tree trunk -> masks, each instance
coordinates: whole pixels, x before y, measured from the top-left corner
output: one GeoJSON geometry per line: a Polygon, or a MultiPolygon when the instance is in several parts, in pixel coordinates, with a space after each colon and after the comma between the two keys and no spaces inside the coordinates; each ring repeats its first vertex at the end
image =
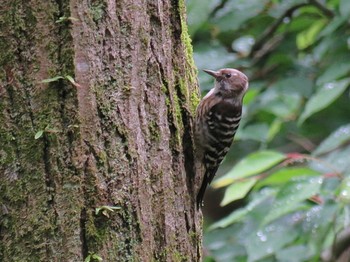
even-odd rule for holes
{"type": "Polygon", "coordinates": [[[195,209],[195,194],[193,188],[194,169],[192,130],[192,116],[198,99],[197,80],[192,58],[192,51],[185,23],[184,0],[60,0],[52,1],[2,0],[0,8],[0,253],[0,261],[94,261],[101,258],[105,261],[199,261],[201,257],[201,214],[195,209]]]}

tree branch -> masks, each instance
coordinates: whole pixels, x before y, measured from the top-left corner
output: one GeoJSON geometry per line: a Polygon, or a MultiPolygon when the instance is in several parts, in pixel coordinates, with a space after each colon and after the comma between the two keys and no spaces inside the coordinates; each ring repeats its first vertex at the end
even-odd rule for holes
{"type": "Polygon", "coordinates": [[[300,8],[311,4],[307,3],[303,3],[291,7],[285,11],[282,15],[269,26],[263,33],[253,46],[251,52],[251,56],[263,46],[265,42],[267,42],[272,36],[278,28],[285,18],[290,18],[296,10],[300,8]]]}
{"type": "Polygon", "coordinates": [[[323,12],[323,14],[330,18],[334,18],[334,12],[323,5],[316,0],[310,0],[306,3],[303,3],[293,6],[289,8],[276,20],[267,28],[253,46],[251,50],[250,57],[254,57],[256,52],[258,52],[265,44],[267,42],[270,40],[278,28],[283,22],[285,18],[291,18],[293,14],[296,10],[305,6],[309,6],[311,5],[316,7],[323,12]]]}
{"type": "Polygon", "coordinates": [[[222,0],[212,11],[209,16],[210,17],[214,17],[217,12],[224,7],[226,3],[228,0],[222,0]]]}
{"type": "Polygon", "coordinates": [[[330,18],[333,18],[335,15],[333,11],[329,9],[325,6],[316,0],[309,0],[309,3],[313,5],[322,11],[324,15],[330,18]]]}

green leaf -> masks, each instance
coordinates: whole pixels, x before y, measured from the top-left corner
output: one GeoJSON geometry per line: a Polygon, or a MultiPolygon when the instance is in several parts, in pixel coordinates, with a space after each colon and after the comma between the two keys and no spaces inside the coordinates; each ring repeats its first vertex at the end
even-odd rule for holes
{"type": "Polygon", "coordinates": [[[104,205],[106,206],[101,206],[96,208],[95,210],[95,214],[98,215],[101,210],[103,211],[107,211],[112,212],[115,210],[118,210],[122,208],[118,206],[108,206],[104,205]]]}
{"type": "Polygon", "coordinates": [[[267,142],[269,142],[273,140],[273,139],[279,132],[281,130],[282,122],[280,119],[276,118],[275,119],[270,126],[270,127],[268,131],[267,138],[267,142]]]}
{"type": "Polygon", "coordinates": [[[247,92],[244,97],[243,101],[243,105],[246,106],[250,104],[255,102],[258,96],[262,89],[266,87],[266,83],[261,81],[256,81],[249,84],[249,88],[247,92]]]}
{"type": "Polygon", "coordinates": [[[238,131],[235,137],[236,140],[248,140],[248,139],[264,142],[267,140],[268,130],[269,128],[267,124],[263,123],[259,123],[257,124],[249,125],[245,127],[243,128],[245,129],[238,129],[238,131]]]}
{"type": "Polygon", "coordinates": [[[249,155],[245,158],[238,162],[227,174],[213,182],[213,186],[217,188],[225,186],[230,184],[238,179],[244,178],[264,171],[272,167],[277,164],[286,159],[285,155],[275,151],[259,151],[249,155]]]}
{"type": "Polygon", "coordinates": [[[337,148],[350,141],[350,124],[348,124],[340,127],[324,140],[316,149],[313,153],[313,155],[318,155],[326,153],[331,151],[337,148]]]}
{"type": "Polygon", "coordinates": [[[59,19],[54,22],[56,23],[60,23],[68,20],[68,17],[64,16],[60,17],[59,18],[59,19]]]}
{"type": "Polygon", "coordinates": [[[97,261],[95,260],[99,261],[103,261],[103,259],[98,255],[94,253],[90,252],[89,251],[89,255],[85,258],[84,262],[88,262],[97,261]]]}
{"type": "Polygon", "coordinates": [[[39,139],[41,136],[42,138],[42,136],[44,132],[44,130],[40,130],[35,134],[34,138],[37,139],[39,139]]]}
{"type": "Polygon", "coordinates": [[[206,262],[215,262],[215,259],[209,256],[205,256],[203,261],[206,262]]]}
{"type": "Polygon", "coordinates": [[[284,225],[275,225],[270,227],[266,227],[253,233],[246,237],[245,245],[247,250],[248,256],[247,261],[255,262],[262,261],[267,261],[262,258],[268,257],[290,243],[298,237],[298,233],[296,230],[292,230],[284,225]]]}
{"type": "MultiPolygon", "coordinates": [[[[228,216],[227,216],[220,220],[210,226],[209,230],[212,230],[218,228],[224,228],[234,223],[239,221],[245,217],[250,210],[246,208],[242,208],[235,211],[228,216]]],[[[250,204],[250,207],[253,202],[248,203],[250,204]]]]}
{"type": "Polygon", "coordinates": [[[290,95],[298,95],[306,97],[309,97],[312,93],[313,87],[313,83],[311,79],[305,76],[296,76],[292,77],[289,77],[280,79],[280,80],[271,86],[271,88],[273,88],[277,90],[280,94],[285,95],[288,97],[290,95]]]}
{"type": "Polygon", "coordinates": [[[209,227],[209,231],[217,228],[222,228],[227,227],[232,224],[236,222],[240,221],[245,218],[247,214],[251,212],[258,206],[269,198],[275,194],[275,190],[263,190],[259,192],[257,192],[257,193],[259,197],[257,197],[250,201],[246,207],[242,208],[236,210],[226,217],[220,220],[213,224],[209,227]]]}
{"type": "Polygon", "coordinates": [[[350,82],[350,78],[346,78],[346,79],[328,83],[323,85],[321,89],[319,89],[315,95],[311,97],[309,101],[307,103],[304,110],[299,119],[298,122],[299,126],[301,124],[308,118],[312,115],[319,111],[320,111],[328,106],[338,98],[345,90],[348,86],[350,82]]]}
{"type": "Polygon", "coordinates": [[[320,173],[311,169],[304,167],[291,167],[287,168],[284,168],[277,171],[268,176],[267,178],[260,181],[259,182],[256,186],[258,188],[269,185],[278,185],[283,184],[289,181],[294,178],[302,176],[304,177],[307,176],[313,176],[320,175],[320,173]]]}
{"type": "Polygon", "coordinates": [[[339,11],[342,17],[346,18],[347,19],[349,18],[350,14],[350,1],[348,0],[340,0],[339,7],[339,11]]]}
{"type": "Polygon", "coordinates": [[[65,78],[73,84],[76,84],[76,82],[73,77],[69,76],[71,75],[66,75],[65,78]]]}
{"type": "Polygon", "coordinates": [[[298,178],[291,181],[283,186],[277,194],[274,202],[270,210],[270,211],[264,219],[262,224],[267,224],[276,219],[290,212],[300,209],[302,207],[301,202],[319,193],[321,186],[323,181],[321,177],[309,177],[307,178],[298,178]]]}
{"type": "Polygon", "coordinates": [[[255,38],[253,36],[249,35],[244,35],[246,36],[241,36],[241,37],[233,41],[233,42],[231,46],[233,50],[234,50],[242,56],[246,57],[247,56],[250,54],[252,46],[253,46],[255,42],[255,38]]]}
{"type": "Polygon", "coordinates": [[[297,43],[297,47],[301,50],[306,48],[313,44],[317,38],[318,33],[321,31],[327,22],[326,18],[321,20],[317,20],[311,25],[313,26],[308,27],[308,29],[298,34],[297,37],[296,41],[297,43]]]}
{"type": "Polygon", "coordinates": [[[287,78],[279,81],[270,86],[267,90],[260,95],[258,99],[259,102],[258,107],[265,111],[269,112],[279,117],[279,118],[289,120],[294,117],[300,108],[303,96],[306,97],[310,96],[313,84],[310,80],[304,77],[297,77],[293,78],[287,78]]]}
{"type": "Polygon", "coordinates": [[[327,83],[337,80],[342,77],[346,75],[350,72],[350,63],[347,62],[349,61],[338,61],[333,64],[330,65],[317,80],[316,83],[317,86],[320,86],[327,83]]]}
{"type": "MultiPolygon", "coordinates": [[[[334,31],[338,29],[347,19],[347,17],[336,16],[329,22],[327,26],[325,26],[323,30],[320,32],[319,37],[323,37],[331,35],[334,31]]],[[[346,1],[348,0],[344,0],[346,1]]]]}
{"type": "Polygon", "coordinates": [[[63,77],[61,76],[57,76],[52,78],[42,80],[41,82],[44,83],[48,83],[58,81],[59,79],[63,79],[63,77]]]}
{"type": "MultiPolygon", "coordinates": [[[[334,244],[334,238],[339,229],[339,224],[335,221],[340,221],[344,219],[341,215],[341,211],[343,208],[336,204],[332,201],[328,201],[321,205],[317,205],[304,212],[303,216],[307,219],[303,219],[302,224],[303,230],[305,234],[309,236],[309,239],[307,239],[307,246],[317,254],[320,254],[324,248],[328,248],[334,244]]],[[[319,259],[314,260],[312,261],[319,261],[319,259]]]]}
{"type": "Polygon", "coordinates": [[[324,160],[326,164],[322,166],[321,164],[317,165],[317,169],[325,173],[327,172],[336,173],[342,173],[347,172],[350,168],[350,163],[349,159],[350,153],[350,146],[346,146],[346,147],[332,151],[325,155],[326,156],[322,159],[324,160]]]}
{"type": "Polygon", "coordinates": [[[252,0],[248,1],[244,0],[237,0],[233,1],[227,1],[224,8],[219,9],[216,13],[213,21],[220,31],[235,31],[243,24],[248,20],[254,18],[258,13],[264,9],[268,1],[269,0],[252,0]]]}
{"type": "MultiPolygon", "coordinates": [[[[203,241],[206,248],[210,254],[215,260],[213,261],[220,261],[224,262],[225,261],[229,262],[233,261],[238,262],[244,262],[239,257],[246,254],[243,246],[241,243],[237,243],[237,241],[233,240],[241,228],[235,224],[234,226],[220,230],[211,231],[205,233],[203,241]],[[236,245],[232,245],[234,241],[236,245]]],[[[188,259],[175,259],[174,261],[188,261],[188,259]]]]}
{"type": "Polygon", "coordinates": [[[61,23],[67,21],[77,21],[79,20],[73,17],[69,17],[61,16],[63,17],[59,17],[59,19],[54,22],[59,23],[61,23]]]}
{"type": "Polygon", "coordinates": [[[100,256],[96,254],[92,254],[92,258],[95,260],[99,261],[103,261],[103,260],[100,256]]]}
{"type": "Polygon", "coordinates": [[[188,0],[187,2],[186,0],[187,10],[187,22],[189,30],[190,35],[193,36],[198,29],[200,29],[203,24],[208,21],[208,17],[216,5],[220,4],[218,0],[188,0]]]}
{"type": "Polygon", "coordinates": [[[301,99],[300,95],[294,94],[289,94],[291,95],[282,94],[284,95],[280,95],[275,99],[271,101],[263,108],[264,110],[273,114],[283,119],[290,119],[300,107],[301,103],[301,99]]]}
{"type": "Polygon", "coordinates": [[[242,181],[236,182],[228,187],[225,192],[225,194],[223,199],[220,205],[224,206],[238,199],[240,199],[244,198],[249,191],[255,184],[257,180],[256,176],[242,181]]]}
{"type": "Polygon", "coordinates": [[[243,103],[244,105],[248,105],[250,103],[255,100],[255,99],[259,93],[259,91],[255,89],[249,89],[244,98],[243,103]]]}
{"type": "Polygon", "coordinates": [[[350,177],[346,177],[342,182],[339,189],[339,193],[338,196],[341,201],[342,202],[346,204],[350,204],[350,177]]]}
{"type": "Polygon", "coordinates": [[[313,261],[309,258],[311,258],[312,252],[306,245],[296,245],[288,247],[284,249],[277,252],[276,253],[276,257],[277,261],[291,262],[304,261],[313,261]]]}

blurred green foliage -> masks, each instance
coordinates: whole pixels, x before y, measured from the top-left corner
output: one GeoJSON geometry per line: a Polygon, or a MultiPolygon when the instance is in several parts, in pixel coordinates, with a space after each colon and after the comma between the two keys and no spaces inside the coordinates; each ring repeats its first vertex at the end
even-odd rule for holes
{"type": "MultiPolygon", "coordinates": [[[[333,261],[341,256],[343,251],[350,246],[350,142],[350,108],[349,104],[350,62],[350,0],[187,0],[188,22],[194,48],[195,62],[199,69],[217,69],[231,67],[239,69],[250,77],[250,88],[244,100],[243,118],[233,146],[219,171],[223,175],[213,182],[214,188],[222,187],[226,190],[221,205],[227,205],[238,199],[244,199],[243,205],[233,210],[231,214],[211,224],[205,233],[206,261],[333,261]]],[[[203,94],[213,86],[213,78],[200,71],[199,80],[203,94]]]]}

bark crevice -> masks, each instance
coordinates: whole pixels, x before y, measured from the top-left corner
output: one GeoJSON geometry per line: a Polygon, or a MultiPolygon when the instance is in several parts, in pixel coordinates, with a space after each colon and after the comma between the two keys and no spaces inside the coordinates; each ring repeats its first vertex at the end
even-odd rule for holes
{"type": "Polygon", "coordinates": [[[86,230],[87,217],[85,208],[84,207],[81,211],[80,216],[80,234],[81,246],[81,250],[82,258],[85,259],[88,255],[89,252],[87,243],[86,230]]]}

